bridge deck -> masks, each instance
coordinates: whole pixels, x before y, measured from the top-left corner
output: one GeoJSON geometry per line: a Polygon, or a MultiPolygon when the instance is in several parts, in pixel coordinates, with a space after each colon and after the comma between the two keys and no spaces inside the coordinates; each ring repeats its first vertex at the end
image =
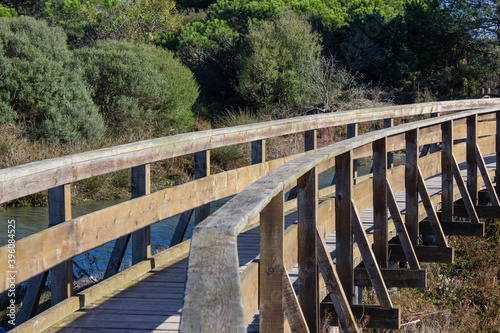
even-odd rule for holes
{"type": "MultiPolygon", "coordinates": [[[[155,269],[121,289],[115,291],[106,297],[68,316],[65,320],[46,331],[47,332],[132,332],[177,332],[179,328],[180,316],[186,281],[188,259],[186,259],[172,265],[155,269]]],[[[238,238],[238,244],[239,258],[241,266],[240,271],[244,270],[247,264],[253,260],[259,254],[259,229],[256,228],[241,234],[238,238]]],[[[426,184],[431,195],[437,194],[441,188],[441,177],[438,175],[426,180],[426,184]]],[[[370,234],[372,227],[372,209],[368,208],[360,214],[366,230],[370,234]]],[[[333,258],[335,254],[335,232],[325,239],[333,258]]],[[[405,204],[405,192],[401,191],[395,195],[399,207],[403,212],[405,204]]],[[[296,222],[296,212],[286,216],[285,222],[286,228],[296,222]]],[[[484,159],[490,171],[495,168],[495,156],[489,156],[484,159]]],[[[248,332],[258,332],[258,314],[256,314],[255,319],[249,327],[248,332]]],[[[289,272],[293,283],[297,278],[297,265],[289,272]]],[[[464,179],[466,176],[466,167],[464,163],[460,165],[464,179]]]]}

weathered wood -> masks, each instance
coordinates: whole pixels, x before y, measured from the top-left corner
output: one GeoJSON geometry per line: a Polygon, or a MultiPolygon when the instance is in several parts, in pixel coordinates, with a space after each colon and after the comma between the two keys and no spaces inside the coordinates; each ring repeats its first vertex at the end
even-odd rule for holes
{"type": "MultiPolygon", "coordinates": [[[[407,269],[389,268],[381,269],[382,276],[385,283],[388,288],[426,288],[426,270],[415,270],[407,269]]],[[[354,279],[355,285],[365,287],[372,287],[372,282],[365,267],[359,267],[354,270],[354,279]]]]}
{"type": "Polygon", "coordinates": [[[392,308],[393,306],[387,291],[387,288],[381,274],[380,270],[368,239],[358,212],[356,206],[352,202],[352,215],[353,231],[356,238],[356,242],[361,253],[367,270],[375,290],[378,300],[382,307],[388,308],[392,308]]]}
{"type": "Polygon", "coordinates": [[[496,207],[500,207],[500,203],[496,192],[494,188],[482,154],[480,149],[478,145],[476,147],[476,162],[479,168],[482,177],[484,182],[492,204],[496,207]]]}
{"type": "MultiPolygon", "coordinates": [[[[445,235],[462,236],[470,236],[483,237],[485,233],[485,223],[456,222],[449,222],[441,221],[441,226],[445,235]]],[[[422,234],[432,234],[433,232],[429,220],[424,220],[420,222],[420,230],[422,234]]],[[[466,210],[462,205],[465,217],[469,217],[466,210]]],[[[498,212],[499,212],[498,216],[500,216],[500,211],[497,207],[498,212]]],[[[480,215],[478,210],[479,217],[480,215]]]]}
{"type": "Polygon", "coordinates": [[[442,174],[441,184],[442,188],[442,202],[441,209],[442,213],[441,217],[441,221],[449,222],[452,221],[453,213],[453,163],[452,159],[453,149],[453,121],[448,121],[441,124],[442,134],[441,172],[442,174]]]}
{"type": "Polygon", "coordinates": [[[190,221],[194,210],[189,210],[187,211],[182,213],[180,217],[170,243],[170,247],[174,246],[182,242],[182,238],[183,239],[190,221]]]}
{"type": "Polygon", "coordinates": [[[352,196],[353,190],[352,169],[353,171],[352,150],[337,156],[335,161],[337,178],[335,205],[335,214],[336,246],[338,274],[349,303],[352,304],[353,300],[353,248],[352,217],[352,196]]]}
{"type": "Polygon", "coordinates": [[[416,254],[404,223],[391,187],[389,183],[387,183],[387,192],[388,204],[391,214],[391,216],[398,234],[402,247],[409,265],[412,270],[419,270],[420,268],[416,254]]]}
{"type": "Polygon", "coordinates": [[[469,216],[472,222],[476,223],[480,223],[479,219],[476,212],[475,207],[463,180],[458,164],[455,158],[454,154],[452,154],[453,167],[453,171],[454,177],[460,192],[466,208],[469,216]]]}
{"type": "Polygon", "coordinates": [[[351,309],[350,302],[345,293],[340,280],[325,243],[318,230],[316,236],[317,237],[318,261],[320,271],[329,293],[334,309],[338,317],[344,331],[351,333],[358,332],[356,321],[353,316],[351,309]]]}
{"type": "Polygon", "coordinates": [[[266,161],[266,141],[264,140],[256,140],[258,141],[253,141],[251,144],[251,163],[253,164],[257,164],[262,163],[266,161]]]}
{"type": "Polygon", "coordinates": [[[373,204],[374,236],[374,252],[380,268],[384,268],[388,267],[388,231],[387,196],[387,156],[386,143],[387,139],[385,138],[373,142],[373,204]]]}
{"type": "MultiPolygon", "coordinates": [[[[134,265],[151,256],[150,227],[148,226],[137,231],[132,234],[132,264],[134,265]]],[[[150,181],[150,164],[134,167],[131,171],[132,199],[142,196],[150,194],[151,190],[150,181]]]]}
{"type": "MultiPolygon", "coordinates": [[[[498,207],[488,206],[476,206],[475,208],[478,218],[489,219],[500,219],[500,210],[498,207]]],[[[458,217],[469,217],[469,215],[468,210],[466,205],[456,204],[454,206],[454,215],[458,217]]],[[[475,222],[473,223],[480,224],[482,223],[475,222]]]]}
{"type": "MultiPolygon", "coordinates": [[[[49,228],[71,219],[71,193],[70,184],[65,185],[50,189],[48,193],[49,209],[49,228]]],[[[52,306],[71,296],[73,285],[72,281],[73,279],[72,260],[68,260],[52,268],[51,273],[50,272],[51,284],[51,302],[52,306]]]]}
{"type": "Polygon", "coordinates": [[[466,150],[467,170],[467,189],[471,199],[473,206],[476,206],[478,202],[477,199],[477,193],[478,189],[477,182],[477,166],[476,157],[477,135],[477,115],[472,115],[467,118],[467,146],[466,150]]]}
{"type": "Polygon", "coordinates": [[[260,269],[259,290],[260,294],[259,325],[260,332],[267,333],[280,332],[284,332],[284,311],[283,292],[284,288],[283,283],[283,274],[287,272],[284,270],[283,247],[284,225],[284,194],[281,190],[261,212],[260,225],[260,269]]]}
{"type": "MultiPolygon", "coordinates": [[[[284,306],[285,316],[288,321],[290,328],[292,332],[298,332],[307,333],[311,332],[309,328],[304,315],[302,309],[296,296],[295,291],[286,270],[283,270],[282,279],[283,277],[283,300],[284,306]]],[[[319,308],[319,302],[318,304],[318,310],[319,308]]]]}
{"type": "MultiPolygon", "coordinates": [[[[195,179],[198,179],[206,177],[210,175],[210,150],[195,153],[195,179]]],[[[209,203],[199,207],[195,209],[195,223],[198,224],[206,218],[210,213],[210,205],[209,203]]]]}
{"type": "Polygon", "coordinates": [[[418,223],[418,179],[418,131],[417,129],[406,132],[406,160],[405,169],[406,211],[405,220],[410,239],[414,245],[418,245],[418,238],[419,234],[418,223]]]}
{"type": "MultiPolygon", "coordinates": [[[[379,306],[369,305],[352,305],[351,307],[354,315],[359,321],[366,325],[367,328],[392,330],[393,329],[400,329],[401,321],[401,316],[399,307],[393,308],[384,308],[379,306]]],[[[322,302],[320,307],[323,314],[326,311],[334,314],[334,308],[332,304],[328,302],[322,302]]],[[[330,322],[332,325],[336,325],[337,319],[334,315],[330,322]]]]}
{"type": "Polygon", "coordinates": [[[500,194],[500,141],[500,111],[495,112],[496,122],[496,130],[495,141],[496,163],[495,173],[496,185],[496,190],[497,194],[500,194]]]}
{"type": "MultiPolygon", "coordinates": [[[[388,151],[387,154],[387,168],[389,168],[389,169],[393,167],[393,156],[392,152],[388,151]]],[[[393,127],[393,119],[391,118],[387,118],[389,119],[384,119],[383,127],[385,128],[389,128],[393,127]]]]}
{"type": "MultiPolygon", "coordinates": [[[[454,263],[454,251],[452,247],[425,246],[421,245],[414,247],[415,252],[420,263],[421,262],[449,263],[454,263]]],[[[400,244],[389,244],[390,259],[396,261],[403,261],[407,259],[402,248],[400,244]]]]}
{"type": "Polygon", "coordinates": [[[297,184],[298,193],[297,197],[298,217],[298,276],[299,296],[300,306],[310,331],[315,333],[319,328],[319,310],[318,277],[316,233],[316,228],[318,201],[318,183],[316,170],[312,169],[304,175],[298,179],[297,184]]]}
{"type": "Polygon", "coordinates": [[[437,245],[441,247],[447,247],[448,245],[446,238],[441,227],[440,222],[437,215],[433,205],[424,180],[421,172],[418,167],[418,191],[422,200],[425,209],[430,222],[431,227],[433,231],[433,233],[436,238],[437,245]]]}

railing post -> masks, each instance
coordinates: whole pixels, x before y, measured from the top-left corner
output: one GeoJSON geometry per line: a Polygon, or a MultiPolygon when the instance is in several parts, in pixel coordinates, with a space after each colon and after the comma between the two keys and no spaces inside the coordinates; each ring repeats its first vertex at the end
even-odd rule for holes
{"type": "Polygon", "coordinates": [[[500,111],[497,111],[496,114],[496,166],[495,170],[496,190],[497,194],[500,195],[500,111]]]}
{"type": "MultiPolygon", "coordinates": [[[[49,227],[51,227],[71,219],[71,197],[70,184],[67,184],[53,188],[48,190],[49,212],[49,227]]],[[[52,268],[50,275],[51,277],[51,304],[53,306],[72,295],[72,281],[73,277],[72,260],[68,260],[52,268]]]]}
{"type": "Polygon", "coordinates": [[[266,161],[266,141],[264,140],[256,140],[258,141],[253,141],[251,144],[251,158],[252,164],[257,164],[262,163],[266,161]]]}
{"type": "Polygon", "coordinates": [[[311,131],[306,131],[304,135],[306,136],[304,138],[305,142],[305,151],[308,152],[306,151],[316,150],[317,146],[317,130],[309,130],[311,131]]]}
{"type": "Polygon", "coordinates": [[[477,169],[476,153],[477,137],[477,115],[473,115],[468,117],[467,118],[467,146],[466,150],[467,172],[467,188],[473,204],[476,207],[478,203],[477,188],[477,169]]]}
{"type": "Polygon", "coordinates": [[[380,268],[388,268],[388,229],[387,198],[387,138],[383,138],[373,142],[373,190],[374,236],[374,253],[380,268]]]}
{"type": "MultiPolygon", "coordinates": [[[[151,256],[150,233],[150,227],[146,227],[136,231],[132,235],[132,264],[134,265],[146,259],[151,256]]],[[[132,199],[145,195],[150,194],[150,164],[133,167],[131,170],[132,199]]]]}
{"type": "Polygon", "coordinates": [[[418,176],[418,129],[414,129],[406,132],[406,155],[405,176],[406,198],[406,211],[405,220],[408,232],[413,245],[417,247],[419,237],[418,204],[418,190],[417,186],[418,176]]]}
{"type": "Polygon", "coordinates": [[[353,171],[352,150],[335,157],[335,161],[337,185],[336,186],[335,208],[336,240],[336,249],[337,267],[339,278],[342,284],[346,297],[351,305],[353,304],[353,291],[354,287],[353,266],[353,242],[352,219],[352,204],[351,204],[353,188],[353,179],[352,177],[353,171]]]}
{"type": "MultiPolygon", "coordinates": [[[[388,152],[387,155],[387,167],[388,169],[392,168],[393,162],[393,156],[392,152],[388,152]]],[[[384,119],[384,128],[389,128],[393,127],[393,119],[391,118],[386,118],[388,119],[384,119]]]]}
{"type": "Polygon", "coordinates": [[[318,276],[316,231],[317,217],[318,195],[318,181],[316,169],[312,169],[299,178],[297,182],[298,193],[297,197],[298,203],[298,270],[299,302],[310,332],[317,332],[319,329],[319,311],[318,276]]]}
{"type": "Polygon", "coordinates": [[[453,161],[452,157],[453,151],[453,121],[451,120],[441,124],[442,136],[442,153],[441,157],[442,175],[442,208],[441,221],[451,222],[453,217],[453,161]]]}
{"type": "MultiPolygon", "coordinates": [[[[354,124],[348,124],[347,127],[347,136],[348,140],[350,138],[357,137],[358,135],[358,124],[356,123],[352,123],[354,124]]],[[[357,173],[357,168],[356,161],[353,161],[353,172],[354,184],[356,183],[357,173]]]]}
{"type": "Polygon", "coordinates": [[[283,253],[284,221],[284,194],[281,190],[260,213],[260,264],[259,293],[260,297],[259,316],[259,330],[263,333],[275,333],[284,331],[284,312],[283,287],[284,260],[283,253]]]}
{"type": "MultiPolygon", "coordinates": [[[[203,178],[210,175],[210,152],[208,149],[207,151],[203,151],[195,153],[195,179],[203,178]]],[[[197,224],[203,221],[207,217],[209,216],[210,212],[210,205],[209,203],[199,207],[195,209],[195,223],[197,224]]]]}

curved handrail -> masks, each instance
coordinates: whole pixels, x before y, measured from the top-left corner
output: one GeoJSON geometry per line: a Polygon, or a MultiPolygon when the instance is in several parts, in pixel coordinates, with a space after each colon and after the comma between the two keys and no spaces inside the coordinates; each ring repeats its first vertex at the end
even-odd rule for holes
{"type": "Polygon", "coordinates": [[[191,241],[188,274],[181,324],[181,332],[246,332],[246,327],[242,298],[237,247],[237,237],[250,221],[256,218],[277,194],[296,181],[307,172],[339,155],[386,137],[397,135],[412,130],[440,124],[447,121],[462,119],[469,116],[486,114],[500,111],[498,107],[489,109],[466,111],[455,114],[405,124],[392,128],[375,131],[322,148],[289,162],[250,185],[213,214],[207,218],[194,229],[191,241]]]}
{"type": "Polygon", "coordinates": [[[174,157],[225,146],[249,142],[279,136],[312,130],[360,122],[426,114],[480,108],[499,105],[500,99],[478,99],[457,101],[435,102],[398,106],[383,107],[325,114],[313,115],[240,126],[182,134],[169,137],[148,140],[57,158],[32,163],[0,170],[0,203],[87,178],[117,171],[174,157]]]}

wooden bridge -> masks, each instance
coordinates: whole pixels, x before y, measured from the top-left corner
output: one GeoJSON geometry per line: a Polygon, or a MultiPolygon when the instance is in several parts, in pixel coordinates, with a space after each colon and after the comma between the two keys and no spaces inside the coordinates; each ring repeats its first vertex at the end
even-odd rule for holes
{"type": "Polygon", "coordinates": [[[493,181],[499,177],[500,121],[500,99],[482,99],[408,105],[323,114],[235,127],[191,133],[134,143],[0,170],[0,203],[49,190],[49,229],[17,241],[15,246],[16,268],[8,267],[9,246],[0,248],[0,292],[8,291],[13,274],[16,284],[30,280],[13,332],[92,331],[123,332],[135,331],[228,332],[319,332],[321,313],[330,308],[345,332],[358,332],[357,321],[365,314],[370,328],[400,328],[400,309],[392,304],[387,287],[425,287],[427,277],[418,262],[453,262],[453,250],[448,244],[447,235],[484,235],[484,224],[478,218],[498,216],[500,206],[493,181]],[[79,180],[131,168],[133,199],[72,220],[70,184],[79,180]],[[103,281],[77,294],[73,294],[72,258],[114,240],[115,244],[103,281]],[[195,181],[150,193],[150,164],[186,154],[195,154],[195,181]],[[210,175],[210,150],[218,147],[251,143],[252,166],[210,175]],[[170,248],[151,256],[148,228],[158,221],[181,214],[170,248]],[[266,161],[266,139],[291,134],[304,138],[305,153],[266,161]],[[317,130],[348,125],[348,139],[317,149],[317,130]],[[33,316],[49,271],[53,306],[44,312],[33,316]],[[359,304],[355,287],[373,287],[379,304],[359,304]],[[354,160],[373,157],[373,173],[357,177],[354,160]],[[357,136],[358,123],[384,121],[384,129],[357,136]],[[325,188],[318,188],[318,174],[335,167],[335,182],[325,188]],[[117,272],[129,241],[132,245],[132,267],[117,272]],[[197,225],[190,240],[182,240],[193,210],[197,225]],[[211,202],[233,196],[231,200],[211,215],[209,208],[211,202]],[[405,165],[392,166],[391,153],[404,151],[405,165]],[[391,126],[394,119],[403,124],[391,126]]]}

